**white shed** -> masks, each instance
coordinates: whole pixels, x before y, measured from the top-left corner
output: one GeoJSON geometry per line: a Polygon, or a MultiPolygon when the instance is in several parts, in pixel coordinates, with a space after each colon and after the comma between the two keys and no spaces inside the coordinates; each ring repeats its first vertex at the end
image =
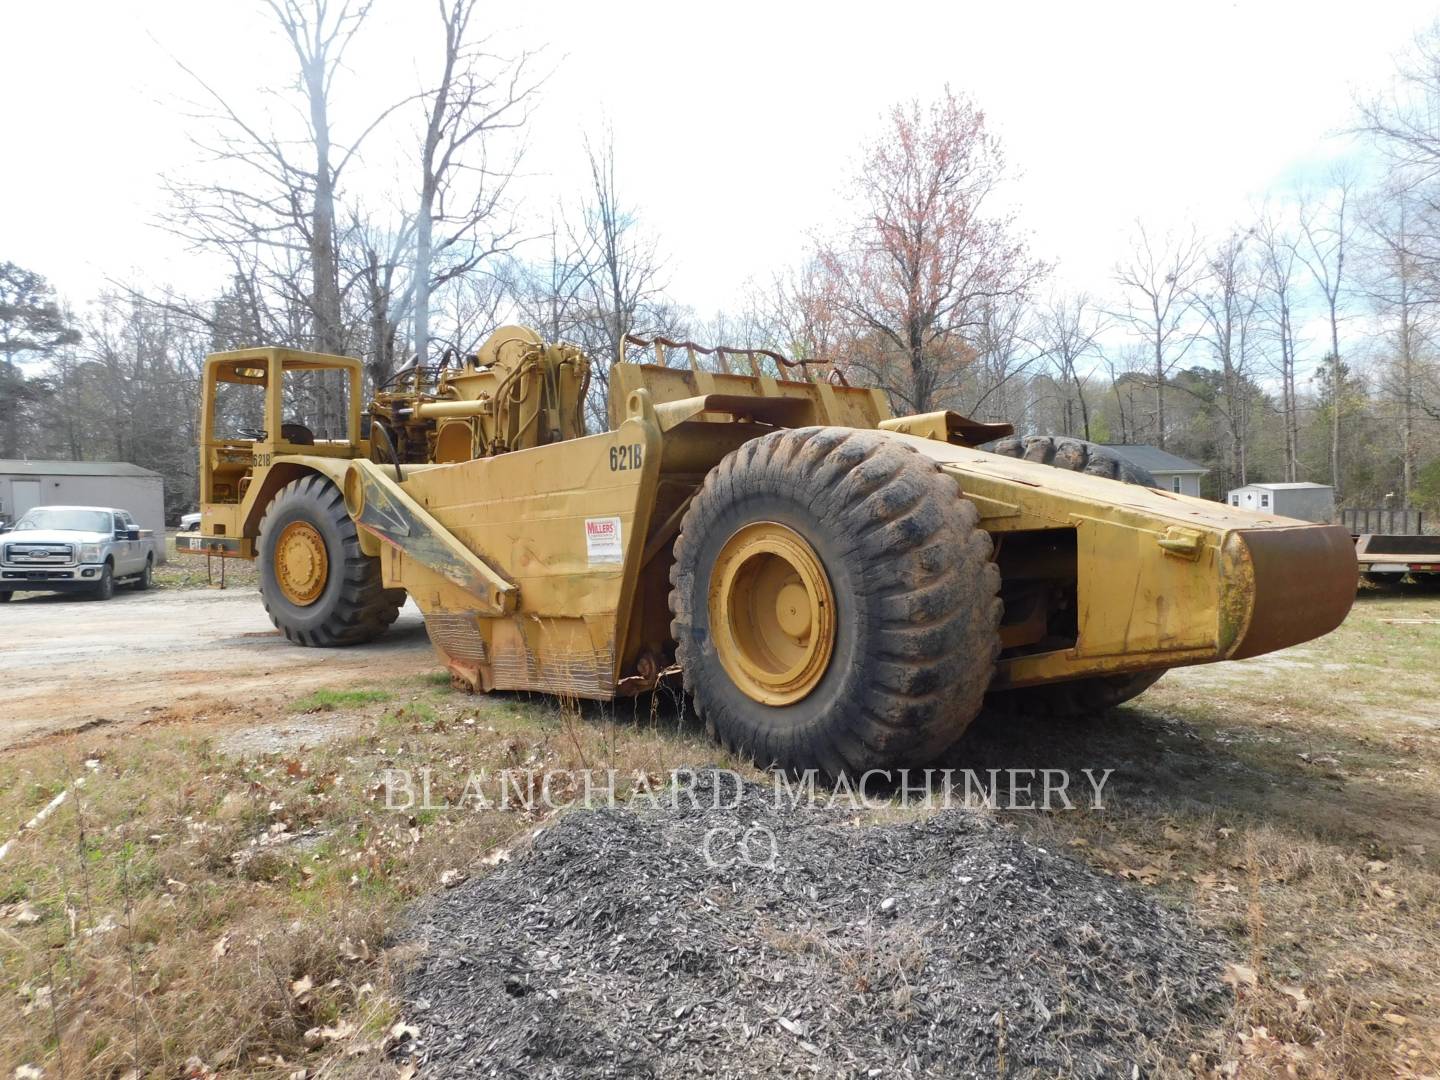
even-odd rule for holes
{"type": "Polygon", "coordinates": [[[1319,523],[1331,523],[1335,517],[1334,495],[1332,486],[1308,482],[1264,483],[1251,484],[1229,491],[1227,501],[1232,506],[1261,513],[1269,513],[1319,523]]]}
{"type": "Polygon", "coordinates": [[[142,529],[152,530],[161,543],[157,545],[158,559],[164,563],[166,554],[163,479],[160,473],[130,463],[78,461],[29,461],[0,458],[0,517],[13,524],[26,510],[38,505],[88,505],[119,508],[129,512],[142,529]]]}

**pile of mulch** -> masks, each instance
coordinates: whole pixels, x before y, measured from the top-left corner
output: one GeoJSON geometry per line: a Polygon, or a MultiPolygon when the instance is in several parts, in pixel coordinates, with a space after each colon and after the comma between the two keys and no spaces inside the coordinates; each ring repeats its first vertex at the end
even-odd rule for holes
{"type": "Polygon", "coordinates": [[[1046,851],[972,811],[950,810],[908,824],[862,825],[836,809],[777,807],[773,791],[746,785],[738,808],[606,809],[565,813],[511,861],[420,906],[407,933],[422,955],[405,982],[407,1019],[421,1030],[409,1049],[423,1077],[653,1077],[813,1075],[856,1077],[1148,1076],[1157,1053],[1177,1054],[1186,1031],[1215,1021],[1223,1010],[1222,951],[1181,917],[1068,857],[1046,851]],[[707,866],[705,843],[718,863],[735,859],[739,835],[757,824],[774,832],[779,853],[773,868],[762,832],[751,832],[752,865],[707,866]]]}

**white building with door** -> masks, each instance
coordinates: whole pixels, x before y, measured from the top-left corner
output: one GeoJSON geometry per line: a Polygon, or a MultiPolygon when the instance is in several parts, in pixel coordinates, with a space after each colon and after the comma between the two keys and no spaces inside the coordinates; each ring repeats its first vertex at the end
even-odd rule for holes
{"type": "Polygon", "coordinates": [[[1230,506],[1262,513],[1268,513],[1318,523],[1332,523],[1335,518],[1334,492],[1331,486],[1308,482],[1291,482],[1287,483],[1256,483],[1233,489],[1228,494],[1227,500],[1230,506]]]}
{"type": "Polygon", "coordinates": [[[151,530],[163,542],[157,545],[159,558],[163,563],[166,554],[163,479],[160,473],[132,464],[120,462],[40,461],[0,459],[0,518],[12,524],[27,510],[36,505],[66,505],[112,507],[128,511],[142,529],[151,530]]]}

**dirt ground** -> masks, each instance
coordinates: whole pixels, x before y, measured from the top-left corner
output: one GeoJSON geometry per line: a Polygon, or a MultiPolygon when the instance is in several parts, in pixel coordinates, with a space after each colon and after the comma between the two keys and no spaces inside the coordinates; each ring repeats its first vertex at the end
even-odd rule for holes
{"type": "MultiPolygon", "coordinates": [[[[419,902],[489,873],[548,821],[508,804],[487,812],[390,809],[380,778],[393,769],[433,773],[438,803],[454,807],[470,771],[520,769],[561,778],[580,768],[659,780],[668,769],[712,763],[762,778],[715,746],[678,700],[658,709],[575,706],[539,695],[454,693],[437,666],[414,610],[370,648],[312,651],[288,645],[272,630],[251,585],[225,593],[165,588],[100,604],[78,599],[19,599],[0,610],[0,668],[7,677],[0,731],[0,839],[10,846],[0,879],[0,1075],[33,1062],[47,1075],[158,1075],[408,1077],[389,1054],[418,1028],[400,981],[415,957],[393,943],[419,902]]],[[[1175,671],[1130,705],[1082,721],[982,716],[942,766],[1027,775],[1037,769],[1112,770],[1104,808],[994,813],[1001,826],[1184,912],[1226,945],[1227,1012],[1220,1022],[1157,1032],[1155,1076],[1201,1080],[1440,1076],[1440,693],[1440,594],[1365,588],[1343,627],[1322,639],[1257,660],[1175,671]]],[[[903,807],[881,807],[856,826],[912,821],[903,807]]]]}
{"type": "Polygon", "coordinates": [[[422,672],[435,665],[420,614],[411,603],[385,637],[369,645],[337,650],[306,649],[289,644],[273,627],[254,588],[178,589],[136,593],[122,588],[110,602],[100,603],[78,596],[24,594],[0,609],[0,655],[4,656],[6,690],[0,702],[0,749],[103,723],[221,719],[241,722],[261,715],[277,702],[291,700],[316,687],[350,685],[358,678],[379,680],[422,672]]]}

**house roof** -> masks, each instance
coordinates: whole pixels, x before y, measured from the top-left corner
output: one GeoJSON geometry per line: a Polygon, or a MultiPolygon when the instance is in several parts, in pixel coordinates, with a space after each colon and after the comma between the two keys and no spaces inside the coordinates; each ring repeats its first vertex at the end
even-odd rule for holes
{"type": "Polygon", "coordinates": [[[74,461],[41,461],[10,459],[0,459],[0,475],[33,476],[97,476],[120,477],[161,477],[160,473],[126,462],[74,461]]]}
{"type": "Polygon", "coordinates": [[[1203,475],[1209,472],[1208,468],[1151,445],[1141,444],[1102,444],[1113,453],[1134,465],[1147,470],[1153,474],[1188,474],[1203,475]]]}
{"type": "Polygon", "coordinates": [[[1272,490],[1321,489],[1330,489],[1331,485],[1322,484],[1311,482],[1282,482],[1280,483],[1253,483],[1233,490],[1238,491],[1250,488],[1272,490]]]}

